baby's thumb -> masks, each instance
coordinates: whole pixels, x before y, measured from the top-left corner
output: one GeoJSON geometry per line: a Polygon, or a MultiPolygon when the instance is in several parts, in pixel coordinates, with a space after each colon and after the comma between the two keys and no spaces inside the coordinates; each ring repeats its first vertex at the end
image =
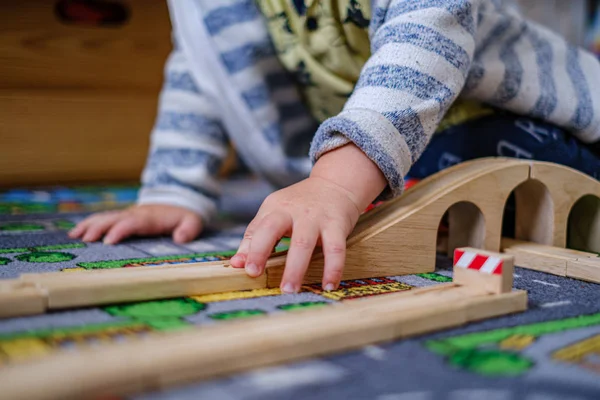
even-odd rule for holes
{"type": "Polygon", "coordinates": [[[177,243],[183,243],[188,242],[192,240],[198,236],[201,232],[202,228],[202,223],[200,218],[194,215],[185,215],[181,220],[175,228],[173,232],[173,240],[177,243]]]}

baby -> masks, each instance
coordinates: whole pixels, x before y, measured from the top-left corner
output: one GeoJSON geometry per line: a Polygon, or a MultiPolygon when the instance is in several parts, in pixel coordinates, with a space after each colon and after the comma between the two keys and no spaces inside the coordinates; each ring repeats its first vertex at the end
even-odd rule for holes
{"type": "Polygon", "coordinates": [[[254,277],[261,275],[274,246],[284,236],[292,237],[281,288],[284,293],[298,292],[315,246],[321,246],[325,257],[322,287],[329,291],[338,288],[345,261],[346,241],[362,212],[375,200],[386,200],[401,195],[406,177],[422,178],[454,164],[479,157],[508,156],[561,163],[600,178],[600,62],[590,54],[571,45],[556,34],[521,17],[513,7],[500,0],[170,0],[174,48],[166,64],[164,85],[138,204],[124,211],[95,214],[74,227],[70,237],[113,244],[133,235],[171,234],[175,242],[187,242],[198,236],[216,213],[219,195],[218,173],[231,145],[245,167],[280,189],[268,196],[249,225],[232,264],[254,277]]]}

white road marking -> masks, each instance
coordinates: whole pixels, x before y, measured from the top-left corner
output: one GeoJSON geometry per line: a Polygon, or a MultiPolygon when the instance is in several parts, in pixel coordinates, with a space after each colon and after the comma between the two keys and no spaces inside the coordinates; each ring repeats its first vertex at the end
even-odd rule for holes
{"type": "Polygon", "coordinates": [[[501,389],[462,389],[458,390],[455,390],[451,392],[448,398],[451,400],[478,400],[482,399],[491,400],[509,400],[513,398],[509,390],[501,389]]]}
{"type": "Polygon", "coordinates": [[[560,285],[547,282],[538,280],[531,280],[534,282],[549,286],[558,287],[560,287],[560,285]]]}
{"type": "Polygon", "coordinates": [[[161,255],[176,254],[181,252],[181,249],[176,248],[176,247],[161,243],[145,249],[142,250],[144,250],[151,254],[156,256],[161,255]]]}
{"type": "Polygon", "coordinates": [[[184,245],[185,248],[191,251],[200,253],[205,252],[212,252],[219,251],[220,249],[216,244],[210,243],[205,240],[199,240],[197,241],[191,242],[184,245]]]}
{"type": "Polygon", "coordinates": [[[540,305],[540,307],[547,308],[551,308],[560,306],[569,305],[573,303],[569,300],[563,300],[565,301],[560,301],[544,303],[540,305]]]}
{"type": "Polygon", "coordinates": [[[248,373],[245,377],[246,383],[250,384],[255,391],[263,393],[290,389],[310,385],[335,382],[340,380],[345,374],[344,370],[334,364],[322,361],[306,362],[302,365],[295,365],[288,367],[270,367],[261,369],[248,373]]]}
{"type": "Polygon", "coordinates": [[[432,392],[428,392],[422,391],[424,392],[415,392],[397,393],[393,393],[381,395],[376,400],[429,400],[433,398],[432,392]]]}
{"type": "Polygon", "coordinates": [[[372,359],[380,361],[386,359],[385,350],[380,347],[374,345],[370,345],[363,348],[363,351],[366,356],[372,359]]]}

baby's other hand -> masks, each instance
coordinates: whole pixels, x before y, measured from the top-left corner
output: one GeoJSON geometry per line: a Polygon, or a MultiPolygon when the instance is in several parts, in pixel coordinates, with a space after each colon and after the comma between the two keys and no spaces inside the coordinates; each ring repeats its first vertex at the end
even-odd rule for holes
{"type": "Polygon", "coordinates": [[[71,238],[80,238],[85,242],[94,242],[104,237],[104,244],[114,244],[128,237],[135,235],[151,235],[172,234],[173,240],[178,243],[184,243],[192,240],[200,234],[202,229],[202,220],[198,215],[191,211],[181,207],[165,205],[136,205],[125,210],[105,212],[92,215],[79,223],[68,233],[71,238]]]}
{"type": "Polygon", "coordinates": [[[299,291],[315,247],[320,243],[323,250],[325,261],[323,277],[323,287],[327,290],[335,290],[340,282],[345,262],[346,246],[347,238],[357,222],[360,214],[359,207],[352,193],[330,180],[319,177],[310,177],[300,182],[271,194],[264,202],[253,220],[248,227],[238,251],[231,261],[232,266],[238,268],[246,268],[247,273],[252,277],[260,276],[264,271],[266,263],[274,247],[283,236],[292,236],[280,289],[285,293],[295,293],[299,291]]]}

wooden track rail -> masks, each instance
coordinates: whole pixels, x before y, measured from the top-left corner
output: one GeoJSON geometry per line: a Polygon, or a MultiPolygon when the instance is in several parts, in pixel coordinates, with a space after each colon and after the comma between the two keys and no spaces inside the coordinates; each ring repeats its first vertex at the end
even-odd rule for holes
{"type": "MultiPolygon", "coordinates": [[[[447,169],[420,182],[398,198],[362,216],[347,242],[346,262],[342,280],[429,272],[434,271],[438,225],[447,211],[451,220],[450,233],[450,249],[466,246],[500,252],[503,211],[510,194],[515,190],[518,205],[524,195],[537,196],[519,217],[519,207],[517,213],[518,239],[535,241],[558,247],[565,247],[567,223],[570,208],[582,197],[588,195],[600,197],[600,182],[571,169],[553,164],[501,158],[493,158],[466,162],[447,169]],[[540,230],[532,228],[541,224],[540,230]]],[[[17,279],[0,282],[0,318],[43,313],[48,310],[221,292],[279,286],[285,265],[285,254],[273,254],[268,262],[265,275],[252,280],[241,271],[231,268],[228,262],[205,263],[64,273],[26,274],[17,279]]],[[[323,255],[316,250],[303,283],[321,282],[323,267],[323,255]]],[[[583,273],[588,270],[585,262],[576,265],[583,273]]]]}
{"type": "Polygon", "coordinates": [[[210,327],[199,327],[175,333],[160,334],[116,344],[105,344],[75,352],[64,351],[43,359],[8,365],[0,371],[0,398],[15,400],[41,400],[94,398],[127,395],[220,376],[245,370],[355,349],[369,344],[388,341],[457,326],[470,322],[526,310],[527,294],[523,291],[512,291],[512,273],[513,257],[486,253],[493,265],[504,265],[495,273],[473,270],[469,265],[455,266],[455,279],[453,283],[333,304],[324,308],[223,323],[210,327]],[[499,281],[508,285],[498,286],[499,281]]]}
{"type": "Polygon", "coordinates": [[[502,252],[515,256],[515,263],[521,267],[540,271],[552,274],[596,283],[600,283],[600,257],[596,254],[568,249],[542,245],[536,243],[514,240],[505,238],[502,242],[502,252]]]}

